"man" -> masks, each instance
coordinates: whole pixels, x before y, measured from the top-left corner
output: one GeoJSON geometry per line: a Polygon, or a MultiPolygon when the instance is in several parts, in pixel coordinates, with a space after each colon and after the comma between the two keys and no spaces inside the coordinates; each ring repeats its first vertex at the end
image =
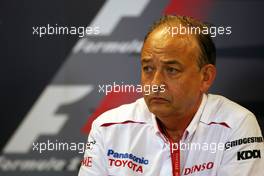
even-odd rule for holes
{"type": "Polygon", "coordinates": [[[189,17],[173,16],[165,16],[155,23],[146,37],[144,43],[141,54],[141,76],[142,86],[150,85],[159,87],[149,95],[145,94],[144,97],[131,104],[124,105],[104,113],[94,121],[88,140],[90,146],[85,153],[85,160],[89,160],[88,164],[83,161],[78,176],[101,176],[105,175],[126,176],[140,175],[155,176],[177,176],[182,175],[215,176],[259,176],[263,175],[261,166],[264,166],[263,154],[264,150],[263,138],[258,124],[255,117],[251,112],[237,104],[221,96],[207,93],[214,80],[216,74],[215,59],[215,47],[209,34],[200,33],[202,32],[174,34],[174,30],[179,27],[192,27],[202,29],[206,26],[202,23],[189,17]]]}

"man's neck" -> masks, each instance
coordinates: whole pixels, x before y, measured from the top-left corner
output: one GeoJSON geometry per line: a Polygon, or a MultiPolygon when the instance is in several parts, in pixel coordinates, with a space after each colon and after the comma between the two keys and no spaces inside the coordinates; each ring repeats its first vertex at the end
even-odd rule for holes
{"type": "Polygon", "coordinates": [[[165,135],[169,135],[166,137],[170,137],[173,141],[174,142],[179,142],[185,130],[188,126],[192,120],[195,114],[198,110],[202,100],[202,98],[200,98],[197,104],[190,110],[186,113],[180,113],[170,116],[158,118],[159,120],[160,125],[165,133],[165,135]]]}

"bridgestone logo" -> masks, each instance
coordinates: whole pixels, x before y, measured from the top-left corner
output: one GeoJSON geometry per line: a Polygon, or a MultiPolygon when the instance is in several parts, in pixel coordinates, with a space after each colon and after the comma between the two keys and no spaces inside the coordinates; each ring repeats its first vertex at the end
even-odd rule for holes
{"type": "Polygon", "coordinates": [[[253,159],[260,158],[261,158],[261,154],[260,150],[248,150],[246,151],[242,151],[237,153],[237,160],[245,160],[255,158],[253,159]]]}
{"type": "Polygon", "coordinates": [[[249,137],[247,138],[243,138],[232,141],[227,142],[225,145],[225,149],[229,149],[236,146],[244,144],[253,143],[260,143],[264,142],[263,137],[249,137]]]}

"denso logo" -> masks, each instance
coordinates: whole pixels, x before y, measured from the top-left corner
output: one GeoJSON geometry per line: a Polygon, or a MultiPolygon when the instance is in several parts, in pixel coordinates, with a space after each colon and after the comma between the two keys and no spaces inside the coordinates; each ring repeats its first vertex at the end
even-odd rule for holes
{"type": "Polygon", "coordinates": [[[237,160],[245,160],[255,158],[261,158],[261,155],[260,150],[249,150],[245,151],[237,152],[237,160]]]}
{"type": "Polygon", "coordinates": [[[188,175],[193,173],[202,171],[207,170],[209,170],[213,168],[214,164],[213,162],[207,162],[209,163],[198,164],[200,165],[195,165],[190,168],[185,168],[184,171],[184,175],[188,175]]]}

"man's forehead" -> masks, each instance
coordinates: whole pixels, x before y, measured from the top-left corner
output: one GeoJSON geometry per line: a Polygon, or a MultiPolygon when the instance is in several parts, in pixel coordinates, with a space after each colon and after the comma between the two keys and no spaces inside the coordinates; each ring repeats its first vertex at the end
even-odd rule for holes
{"type": "Polygon", "coordinates": [[[172,42],[166,41],[168,42],[164,42],[164,44],[149,43],[145,43],[142,50],[141,55],[142,58],[151,58],[156,57],[163,58],[169,58],[178,57],[184,54],[184,55],[193,54],[197,53],[197,48],[196,44],[193,43],[195,42],[186,42],[184,41],[172,42]]]}
{"type": "Polygon", "coordinates": [[[167,26],[163,25],[156,29],[151,32],[148,37],[145,41],[143,45],[141,56],[143,58],[150,58],[154,56],[155,55],[159,55],[159,57],[166,57],[179,56],[184,53],[186,54],[189,53],[196,53],[197,51],[197,42],[195,36],[186,34],[178,36],[172,36],[168,33],[165,32],[167,26]]]}

